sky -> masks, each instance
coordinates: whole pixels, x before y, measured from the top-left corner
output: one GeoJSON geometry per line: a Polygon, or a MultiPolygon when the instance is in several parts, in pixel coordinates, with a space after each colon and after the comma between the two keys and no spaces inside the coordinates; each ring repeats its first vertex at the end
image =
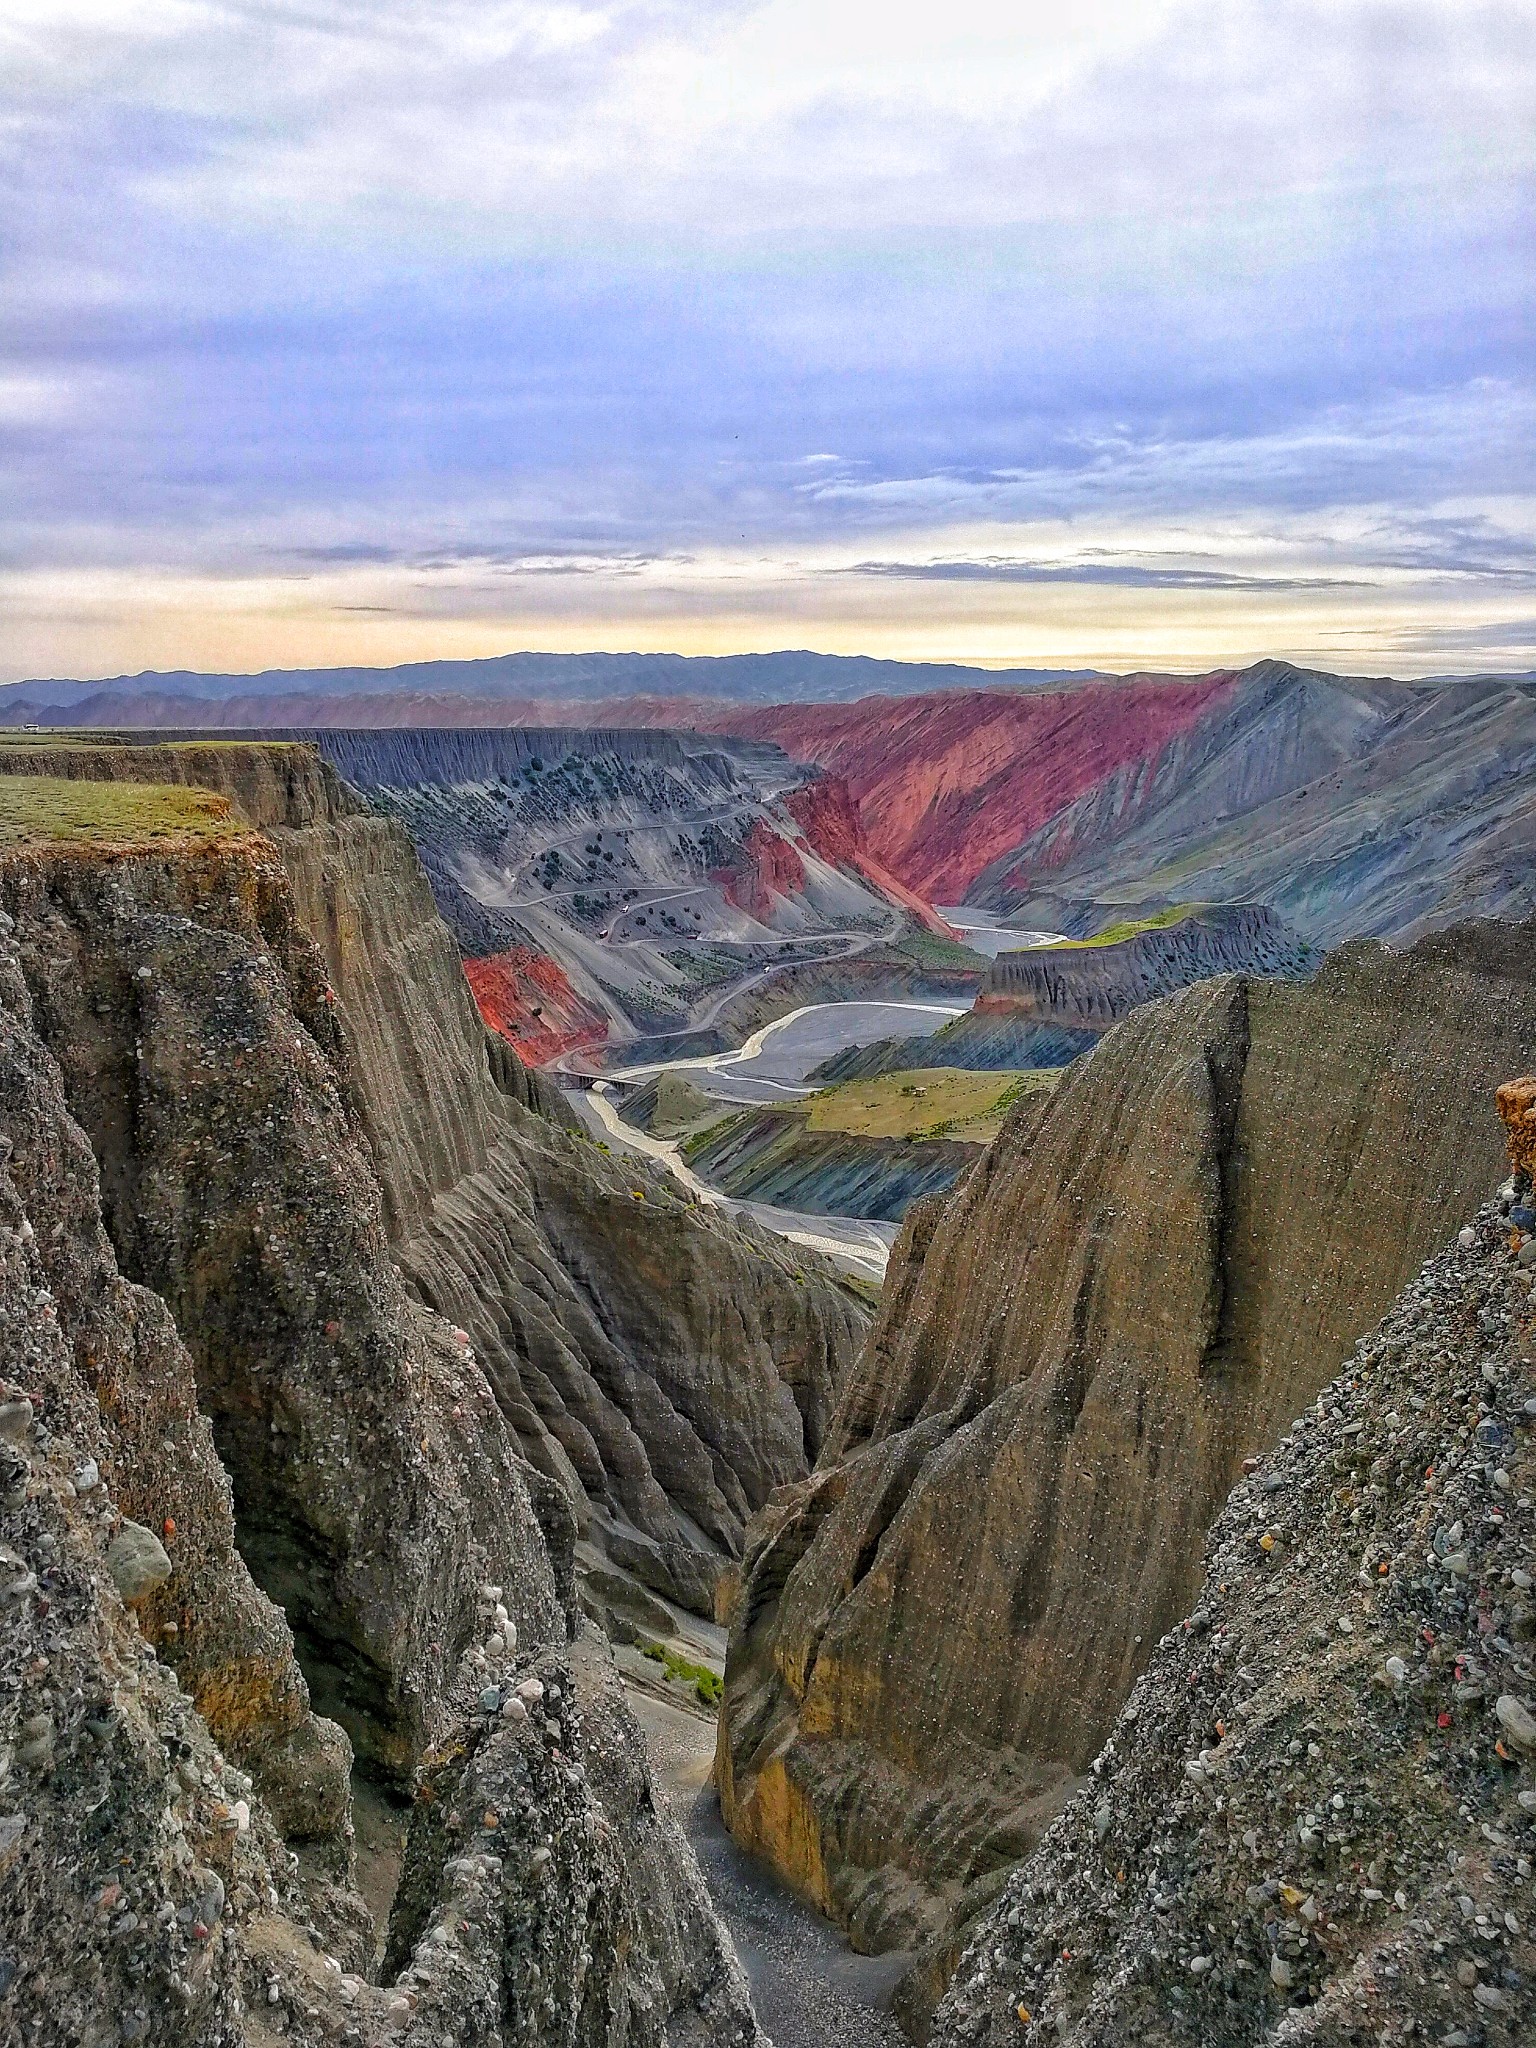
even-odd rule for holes
{"type": "Polygon", "coordinates": [[[0,0],[0,678],[401,661],[532,648],[719,652],[797,647],[931,659],[1197,669],[1274,654],[1370,673],[1536,667],[1535,6],[1476,0],[641,0],[0,0]]]}

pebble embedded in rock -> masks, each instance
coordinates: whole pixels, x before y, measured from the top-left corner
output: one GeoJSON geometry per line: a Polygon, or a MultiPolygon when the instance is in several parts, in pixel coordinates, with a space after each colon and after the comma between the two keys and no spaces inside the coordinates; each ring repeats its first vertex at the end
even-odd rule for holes
{"type": "Polygon", "coordinates": [[[19,1441],[25,1438],[33,1423],[34,1413],[31,1401],[24,1397],[0,1403],[0,1439],[19,1441]]]}
{"type": "Polygon", "coordinates": [[[152,1531],[135,1522],[126,1520],[107,1548],[106,1567],[124,1601],[131,1602],[145,1597],[171,1577],[171,1561],[159,1540],[152,1531]]]}
{"type": "Polygon", "coordinates": [[[1495,1709],[1497,1717],[1507,1737],[1518,1747],[1527,1751],[1536,1751],[1536,1719],[1516,1695],[1506,1693],[1499,1696],[1495,1709]]]}

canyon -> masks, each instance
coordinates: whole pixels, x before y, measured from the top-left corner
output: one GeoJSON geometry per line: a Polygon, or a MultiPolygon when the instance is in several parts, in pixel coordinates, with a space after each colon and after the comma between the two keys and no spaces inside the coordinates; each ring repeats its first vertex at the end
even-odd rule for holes
{"type": "MultiPolygon", "coordinates": [[[[725,1835],[679,1826],[640,1728],[725,1659],[713,1777],[734,1840],[852,1939],[911,2037],[954,2048],[1063,2039],[1270,2042],[1436,2018],[1513,2048],[1528,1954],[1532,1348],[1529,1183],[1501,1176],[1495,1086],[1531,1069],[1536,927],[1502,914],[1526,907],[1518,685],[1431,692],[1248,671],[1190,686],[1046,682],[991,693],[1010,732],[1031,704],[1042,774],[1064,700],[1119,689],[1129,725],[1081,742],[1092,775],[999,850],[941,803],[928,842],[836,762],[793,761],[775,736],[622,729],[335,731],[285,738],[19,734],[0,749],[0,1593],[0,2012],[32,2048],[59,2042],[756,2044],[746,1975],[689,1842],[718,1864],[725,1835]],[[746,977],[665,1012],[580,969],[589,865],[623,846],[629,882],[750,926],[742,947],[825,945],[850,904],[869,905],[857,956],[735,961],[746,977]],[[868,1280],[618,1142],[613,1104],[751,1199],[904,1218],[874,1318],[868,1280]],[[1300,769],[1362,790],[1349,828],[1268,882],[1264,812],[1300,769]],[[980,959],[948,935],[900,863],[932,859],[946,893],[967,844],[973,902],[1039,942],[980,959]],[[1239,783],[1258,887],[1229,890],[1198,831],[1223,775],[1239,783]],[[519,1057],[604,1064],[605,1114],[519,1057]],[[817,1007],[864,995],[869,1015],[827,1052],[817,1007]],[[728,846],[696,861],[701,790],[728,846]],[[1334,941],[1349,916],[1394,938],[1334,941]],[[784,1042],[786,1081],[750,1051],[784,1042]]],[[[796,747],[869,717],[971,764],[959,687],[889,707],[805,704],[796,747]]]]}
{"type": "Polygon", "coordinates": [[[5,764],[4,936],[4,1501],[6,1818],[0,1840],[7,2018],[28,2041],[258,2041],[437,2040],[473,2013],[493,2038],[755,2040],[744,1980],[681,1835],[653,1800],[643,1746],[588,1611],[649,1582],[706,1613],[750,1511],[807,1464],[868,1313],[828,1267],[680,1201],[660,1178],[617,1167],[571,1129],[558,1101],[480,1021],[411,843],[303,747],[19,748],[5,764]],[[358,1797],[403,1840],[404,1874],[375,1898],[389,1925],[382,1981],[356,1853],[358,1797]]]}
{"type": "Polygon", "coordinates": [[[954,1195],[914,1206],[898,1242],[876,1326],[840,1399],[815,1472],[777,1494],[752,1530],[732,1629],[717,1767],[731,1828],[867,1947],[920,1950],[902,1996],[910,2023],[922,2027],[972,1925],[1090,1767],[1155,1643],[1193,1605],[1202,1538],[1249,1455],[1270,1444],[1433,1250],[1480,1204],[1498,1174],[1499,1144],[1488,1108],[1498,1076],[1530,1064],[1531,928],[1466,926],[1395,956],[1365,942],[1339,949],[1310,983],[1223,977],[1132,1012],[1050,1091],[1025,1100],[954,1195]]]}
{"type": "Polygon", "coordinates": [[[662,657],[510,657],[501,662],[244,677],[123,677],[108,685],[27,683],[0,692],[0,722],[116,726],[559,726],[680,728],[771,743],[847,784],[870,859],[923,902],[968,903],[1032,929],[1069,931],[1062,914],[1098,902],[1125,916],[1173,902],[1265,903],[1311,943],[1330,945],[1350,936],[1411,937],[1456,917],[1530,914],[1527,864],[1536,740],[1536,682],[1528,675],[1470,675],[1415,682],[1332,674],[1273,659],[1197,677],[986,671],[784,654],[719,662],[662,657]]]}

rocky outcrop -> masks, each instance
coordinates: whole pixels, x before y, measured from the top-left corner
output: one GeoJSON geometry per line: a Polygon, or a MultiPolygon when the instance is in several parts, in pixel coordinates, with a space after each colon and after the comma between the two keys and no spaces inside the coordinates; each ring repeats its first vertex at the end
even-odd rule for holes
{"type": "MultiPolygon", "coordinates": [[[[484,1103],[431,1105],[437,1124],[410,1172],[407,1119],[388,1120],[402,1076],[385,1066],[364,1089],[348,1051],[405,1025],[387,1006],[351,1022],[295,909],[296,888],[267,838],[231,836],[188,850],[41,845],[0,862],[7,921],[0,975],[0,1601],[0,2031],[35,2048],[128,2041],[195,2044],[320,2042],[511,2043],[525,2028],[579,2046],[757,2038],[738,1968],[682,1842],[654,1820],[641,1748],[594,1642],[573,1651],[574,1691],[590,1711],[535,1712],[534,1672],[567,1653],[571,1517],[555,1514],[465,1336],[408,1295],[391,1255],[362,1103],[368,1102],[402,1219],[480,1113],[545,1124],[511,1056],[478,1038],[484,1103]],[[501,1754],[510,1822],[504,1843],[478,1807],[413,1857],[413,1897],[435,1909],[397,1948],[386,1985],[363,1981],[374,1942],[354,1883],[346,1737],[309,1699],[344,1721],[367,1768],[403,1788],[421,1761],[479,1748],[493,1721],[504,1730],[526,1715],[524,1766],[501,1754]],[[607,1930],[619,1937],[588,1974],[563,1968],[607,1930]]],[[[354,913],[329,932],[366,998],[354,913]]],[[[312,843],[309,885],[342,875],[312,843]]],[[[328,821],[273,832],[348,831],[345,801],[328,821]]],[[[310,755],[299,784],[324,805],[310,755]]]]}
{"type": "Polygon", "coordinates": [[[1506,1197],[1431,1261],[1272,1450],[1252,1460],[1218,1516],[1188,1612],[1163,1636],[1077,1795],[978,1926],[932,2029],[936,2048],[1205,2044],[1441,2040],[1511,2048],[1531,2035],[1531,1865],[1536,1846],[1536,1632],[1530,1569],[1536,1534],[1536,1351],[1526,1273],[1511,1256],[1506,1197]]]}
{"type": "Polygon", "coordinates": [[[431,2009],[415,2015],[402,2036],[407,2048],[436,2042],[445,2017],[455,2015],[477,2041],[534,2041],[560,2048],[623,2043],[655,2048],[756,2048],[759,2039],[741,1966],[711,1907],[691,1851],[655,1796],[641,1738],[607,1655],[587,1638],[564,1657],[546,1656],[497,1687],[466,1673],[459,1689],[457,1737],[425,1759],[383,1971],[407,1988],[431,1984],[431,2009]]]}
{"type": "Polygon", "coordinates": [[[810,1214],[839,1215],[894,1222],[900,1220],[914,1201],[947,1190],[981,1153],[981,1145],[951,1140],[874,1137],[808,1130],[803,1112],[765,1108],[727,1119],[686,1149],[688,1163],[700,1177],[736,1198],[760,1201],[810,1214]]]}
{"type": "Polygon", "coordinates": [[[1048,1023],[1071,1029],[1105,1030],[1139,1005],[1222,973],[1300,977],[1319,965],[1322,957],[1264,905],[1198,906],[1167,912],[1118,937],[1114,926],[1101,938],[1003,953],[995,961],[974,1006],[979,1017],[1013,1016],[1032,1025],[1048,1023]]]}
{"type": "Polygon", "coordinates": [[[1498,1080],[1528,1064],[1536,953],[1527,927],[1467,926],[1396,958],[1368,945],[1340,949],[1312,984],[1222,979],[1134,1013],[1069,1073],[1054,1095],[1025,1102],[943,1211],[914,1210],[894,1257],[886,1301],[812,1477],[778,1495],[752,1530],[731,1642],[718,1764],[722,1803],[734,1832],[871,1947],[933,1943],[930,1987],[954,1956],[957,1931],[1022,1857],[1096,1753],[1160,1636],[1193,1602],[1201,1540],[1240,1468],[1319,1387],[1424,1256],[1487,1193],[1500,1159],[1483,1103],[1498,1080]]]}

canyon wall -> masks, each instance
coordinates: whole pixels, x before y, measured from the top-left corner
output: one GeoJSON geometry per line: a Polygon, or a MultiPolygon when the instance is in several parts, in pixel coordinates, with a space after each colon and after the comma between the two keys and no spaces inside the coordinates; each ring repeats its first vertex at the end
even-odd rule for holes
{"type": "MultiPolygon", "coordinates": [[[[270,839],[236,830],[204,838],[150,832],[142,843],[84,844],[48,832],[0,862],[0,1601],[0,2031],[33,2047],[260,2048],[277,2034],[306,2048],[367,2041],[508,2043],[528,2038],[612,2048],[758,2040],[740,1969],[679,1833],[657,1813],[640,1739],[595,1638],[576,1641],[517,1439],[464,1335],[409,1297],[391,1255],[345,1014],[270,839]],[[348,1778],[352,1747],[373,1776],[418,1792],[384,1983],[369,1982],[375,1927],[359,1889],[348,1778]],[[443,1773],[474,1798],[446,1811],[443,1773]]],[[[440,1170],[464,1127],[443,1122],[436,1164],[396,1181],[396,1210],[440,1170]]],[[[247,764],[280,794],[284,762],[247,764]]],[[[318,800],[311,756],[295,792],[318,800]]]]}
{"type": "Polygon", "coordinates": [[[1536,1346],[1528,1268],[1517,1263],[1506,1201],[1490,1205],[1421,1271],[1331,1383],[1238,1483],[1219,1514],[1186,1615],[1160,1640],[1082,1788],[979,1924],[933,2025],[934,2048],[1120,2048],[1125,2041],[1252,2048],[1298,2042],[1464,2041],[1505,2048],[1529,2041],[1536,1948],[1529,1909],[1536,1783],[1536,1627],[1529,1562],[1536,1537],[1536,1346]]]}
{"type": "MultiPolygon", "coordinates": [[[[0,772],[64,762],[72,775],[197,782],[225,792],[277,852],[238,869],[264,876],[252,916],[274,928],[296,959],[312,934],[320,955],[305,971],[306,1017],[337,1051],[337,1084],[355,1114],[379,1188],[390,1251],[416,1298],[449,1316],[480,1359],[514,1432],[567,1601],[577,1540],[693,1611],[711,1614],[714,1577],[739,1551],[744,1523],[770,1492],[813,1462],[839,1386],[868,1324],[864,1305],[821,1260],[689,1200],[647,1165],[621,1164],[563,1124],[558,1095],[485,1032],[411,842],[398,824],[369,811],[305,745],[228,745],[13,750],[0,754],[0,772]]],[[[93,906],[66,912],[73,935],[55,978],[70,995],[73,971],[61,965],[90,942],[108,972],[93,906]]],[[[207,1105],[216,1101],[219,1066],[213,1058],[199,1076],[207,1105]]],[[[122,1048],[109,1090],[127,1087],[122,1048]]],[[[60,1035],[84,1043],[78,1018],[60,1035]]],[[[336,1171],[337,1146],[317,1140],[336,1171]]],[[[94,999],[74,990],[75,1012],[94,999]]]]}
{"type": "Polygon", "coordinates": [[[1426,1254],[1474,1209],[1497,1178],[1501,1151],[1484,1106],[1496,1082],[1530,1063],[1536,952],[1529,926],[1463,927],[1394,957],[1369,944],[1342,948],[1309,985],[1228,977],[1135,1012],[1071,1070],[1054,1095],[1024,1102],[954,1197],[913,1210],[897,1249],[880,1317],[842,1399],[815,1473],[777,1495],[752,1529],[732,1633],[717,1771],[731,1829],[870,1948],[929,1944],[912,1996],[914,2011],[937,1992],[964,1927],[1029,1848],[1096,1753],[1154,1644],[1194,1597],[1201,1540],[1247,1455],[1264,1447],[1324,1382],[1426,1254]]]}

